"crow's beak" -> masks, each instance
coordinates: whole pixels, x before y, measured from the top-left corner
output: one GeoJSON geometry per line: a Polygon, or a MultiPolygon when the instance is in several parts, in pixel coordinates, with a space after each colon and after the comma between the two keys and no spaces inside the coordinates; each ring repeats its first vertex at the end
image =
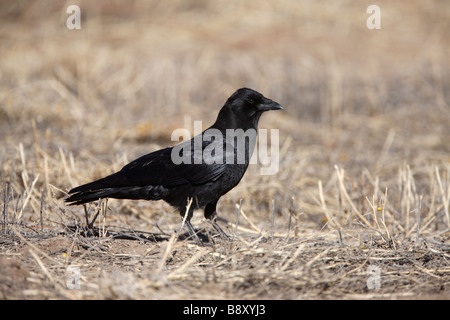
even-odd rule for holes
{"type": "Polygon", "coordinates": [[[257,106],[257,110],[260,111],[278,110],[283,110],[283,107],[279,104],[276,102],[269,99],[267,99],[267,102],[262,103],[257,106]]]}

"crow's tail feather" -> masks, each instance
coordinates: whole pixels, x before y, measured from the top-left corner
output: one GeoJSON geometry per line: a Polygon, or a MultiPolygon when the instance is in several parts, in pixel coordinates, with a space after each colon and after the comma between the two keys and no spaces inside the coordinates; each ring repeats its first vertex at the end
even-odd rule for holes
{"type": "Polygon", "coordinates": [[[148,186],[140,187],[136,186],[114,187],[96,189],[84,188],[81,186],[69,191],[70,196],[64,200],[70,205],[78,205],[98,200],[103,198],[130,199],[159,200],[167,194],[167,189],[160,186],[148,186]]]}
{"type": "Polygon", "coordinates": [[[102,198],[116,198],[115,195],[120,195],[120,190],[119,192],[113,188],[108,188],[106,189],[95,190],[85,191],[80,191],[75,193],[71,195],[67,198],[64,200],[70,205],[78,205],[83,204],[101,199],[102,198]]]}

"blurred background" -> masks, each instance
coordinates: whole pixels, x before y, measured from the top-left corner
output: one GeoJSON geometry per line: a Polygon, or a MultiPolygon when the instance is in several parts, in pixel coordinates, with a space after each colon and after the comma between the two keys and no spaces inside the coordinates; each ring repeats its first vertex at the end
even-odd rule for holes
{"type": "MultiPolygon", "coordinates": [[[[19,194],[38,172],[42,173],[35,186],[50,184],[62,191],[119,169],[128,161],[143,154],[171,144],[170,135],[175,128],[192,128],[193,120],[203,120],[204,129],[212,123],[225,100],[239,87],[251,87],[283,105],[286,111],[263,115],[259,127],[280,129],[280,172],[274,177],[262,177],[252,168],[236,191],[228,197],[231,208],[246,191],[250,208],[270,210],[270,199],[278,197],[282,207],[294,198],[307,213],[324,213],[317,199],[317,182],[322,179],[331,200],[337,207],[334,164],[343,167],[350,174],[349,185],[362,184],[360,177],[365,169],[399,194],[391,197],[401,199],[399,172],[410,166],[419,191],[431,195],[434,164],[448,171],[450,160],[450,94],[449,57],[450,3],[446,1],[309,1],[176,0],[168,1],[1,1],[0,10],[0,140],[3,184],[15,171],[18,177],[15,189],[19,194]],[[74,4],[81,8],[81,30],[69,30],[66,26],[68,7],[74,4]],[[365,11],[373,3],[381,8],[381,30],[369,30],[365,24],[370,15],[365,11]],[[25,182],[21,173],[26,167],[30,177],[25,182]]],[[[55,191],[58,199],[64,195],[55,191]]]]}

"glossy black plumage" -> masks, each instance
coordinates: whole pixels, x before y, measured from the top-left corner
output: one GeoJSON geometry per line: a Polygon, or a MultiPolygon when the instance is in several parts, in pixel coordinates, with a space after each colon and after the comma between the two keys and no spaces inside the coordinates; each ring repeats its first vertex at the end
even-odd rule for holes
{"type": "Polygon", "coordinates": [[[220,230],[213,219],[216,214],[216,205],[220,197],[237,185],[245,173],[256,142],[252,137],[245,137],[241,145],[245,150],[245,156],[238,159],[238,150],[239,138],[230,137],[230,132],[256,132],[260,116],[265,111],[283,109],[280,105],[251,89],[243,88],[236,91],[226,102],[220,111],[214,124],[200,135],[173,147],[162,149],[143,156],[126,165],[119,171],[111,175],[93,182],[77,187],[69,191],[70,195],[65,201],[72,205],[78,205],[104,198],[158,200],[163,200],[178,209],[181,216],[185,216],[188,197],[193,199],[186,221],[191,232],[193,231],[190,221],[194,209],[203,208],[205,217],[214,221],[214,226],[220,230]],[[212,147],[216,147],[213,159],[206,156],[212,147]],[[188,160],[179,163],[180,159],[188,160]]]}

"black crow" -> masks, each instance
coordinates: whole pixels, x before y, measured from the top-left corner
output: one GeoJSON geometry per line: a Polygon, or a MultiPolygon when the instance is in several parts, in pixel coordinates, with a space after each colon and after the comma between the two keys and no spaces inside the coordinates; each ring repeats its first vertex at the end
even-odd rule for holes
{"type": "Polygon", "coordinates": [[[177,209],[187,225],[192,236],[198,239],[190,222],[194,209],[204,209],[204,217],[211,220],[213,225],[221,234],[225,235],[215,220],[217,203],[220,197],[232,189],[239,183],[247,168],[256,143],[256,135],[259,118],[263,112],[270,110],[281,110],[282,106],[251,89],[241,88],[231,95],[221,109],[215,122],[212,126],[190,140],[182,142],[175,146],[159,150],[143,156],[126,165],[119,171],[99,180],[74,188],[69,191],[70,196],[64,200],[71,205],[78,205],[104,198],[158,200],[164,200],[177,209]],[[188,210],[189,199],[193,199],[188,210]]]}

